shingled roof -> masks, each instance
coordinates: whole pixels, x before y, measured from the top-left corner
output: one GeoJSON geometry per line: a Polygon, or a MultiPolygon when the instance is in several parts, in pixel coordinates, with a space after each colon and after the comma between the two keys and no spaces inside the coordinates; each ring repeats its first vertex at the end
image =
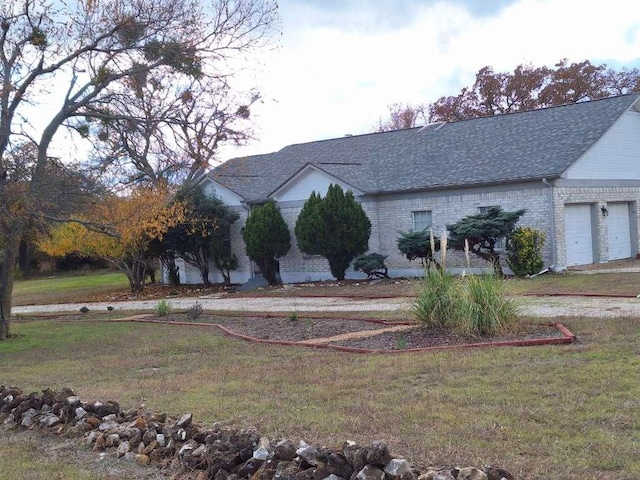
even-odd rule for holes
{"type": "Polygon", "coordinates": [[[593,145],[638,98],[640,94],[634,93],[605,99],[537,110],[479,118],[418,128],[344,137],[288,146],[274,153],[232,159],[209,172],[208,176],[250,201],[263,200],[307,164],[312,164],[368,194],[372,194],[498,184],[558,177],[593,145]]]}

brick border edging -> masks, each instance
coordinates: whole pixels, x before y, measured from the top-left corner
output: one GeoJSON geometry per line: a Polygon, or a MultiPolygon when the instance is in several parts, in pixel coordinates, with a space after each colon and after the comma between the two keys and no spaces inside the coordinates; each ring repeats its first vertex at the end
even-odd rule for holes
{"type": "Polygon", "coordinates": [[[580,297],[586,297],[619,298],[638,298],[638,295],[630,294],[618,294],[596,293],[566,293],[562,292],[554,293],[537,293],[528,293],[520,294],[519,296],[546,297],[563,297],[567,296],[580,297]]]}
{"type": "MultiPolygon", "coordinates": [[[[214,327],[231,337],[254,343],[273,345],[335,350],[341,352],[363,354],[392,354],[415,353],[472,348],[531,346],[558,345],[574,343],[578,338],[562,323],[550,323],[542,325],[552,326],[562,333],[562,337],[551,337],[522,340],[491,341],[466,344],[435,346],[392,350],[386,349],[370,349],[327,344],[307,343],[296,341],[262,339],[238,333],[219,324],[208,323],[167,321],[139,318],[123,318],[125,319],[91,320],[90,322],[125,323],[145,323],[183,326],[214,327]]],[[[63,320],[63,322],[75,323],[88,322],[82,320],[63,320]]],[[[369,320],[373,323],[383,323],[384,321],[369,320]]],[[[346,320],[362,321],[356,318],[350,318],[346,320]]]]}
{"type": "Polygon", "coordinates": [[[343,352],[365,354],[391,354],[414,353],[471,348],[479,348],[509,346],[533,346],[548,345],[569,344],[574,342],[578,339],[569,329],[562,324],[558,323],[546,324],[554,327],[562,333],[563,337],[550,337],[537,339],[485,342],[466,344],[425,347],[392,350],[386,349],[370,349],[327,344],[317,344],[277,340],[261,339],[238,333],[220,325],[215,325],[228,335],[237,338],[254,343],[276,344],[286,346],[300,346],[310,348],[321,348],[335,350],[343,352]]]}

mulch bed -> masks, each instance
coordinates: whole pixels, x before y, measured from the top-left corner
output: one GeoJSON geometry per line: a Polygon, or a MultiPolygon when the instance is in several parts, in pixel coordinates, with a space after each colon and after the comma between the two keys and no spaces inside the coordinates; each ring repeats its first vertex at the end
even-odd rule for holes
{"type": "MultiPolygon", "coordinates": [[[[442,347],[494,342],[524,341],[551,338],[562,338],[564,334],[551,324],[525,323],[519,325],[514,331],[500,335],[488,336],[457,335],[449,332],[427,329],[417,324],[412,329],[396,332],[383,332],[382,330],[399,323],[345,318],[338,319],[305,317],[277,316],[260,317],[252,316],[217,316],[203,315],[197,323],[218,324],[239,335],[267,341],[284,342],[301,342],[358,332],[381,330],[380,334],[359,338],[343,339],[326,342],[327,345],[372,350],[397,350],[442,347]]],[[[171,322],[190,321],[186,315],[170,315],[171,322]]],[[[167,320],[167,317],[159,317],[155,320],[167,320]]]]}

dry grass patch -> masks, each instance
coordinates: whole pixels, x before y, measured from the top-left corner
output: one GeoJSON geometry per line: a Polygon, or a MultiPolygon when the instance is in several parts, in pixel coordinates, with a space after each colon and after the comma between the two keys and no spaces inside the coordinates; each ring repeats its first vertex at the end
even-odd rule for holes
{"type": "MultiPolygon", "coordinates": [[[[14,331],[22,336],[0,345],[0,366],[5,384],[16,384],[28,390],[72,385],[83,399],[116,399],[126,408],[145,403],[149,409],[177,414],[191,410],[201,422],[225,421],[237,425],[254,424],[267,434],[334,446],[347,438],[366,443],[378,438],[388,441],[395,453],[407,456],[415,465],[448,464],[496,464],[505,466],[521,479],[557,478],[568,479],[639,479],[640,409],[640,355],[640,319],[585,319],[561,319],[578,337],[579,343],[567,346],[485,349],[391,356],[361,355],[252,344],[227,338],[211,327],[184,327],[142,324],[57,323],[49,320],[14,324],[14,331]]],[[[0,450],[0,464],[9,452],[0,450]]]]}

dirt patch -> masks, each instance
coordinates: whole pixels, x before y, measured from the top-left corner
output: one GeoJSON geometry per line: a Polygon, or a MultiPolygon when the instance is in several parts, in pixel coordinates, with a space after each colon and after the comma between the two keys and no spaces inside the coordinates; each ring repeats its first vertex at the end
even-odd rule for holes
{"type": "MultiPolygon", "coordinates": [[[[89,478],[104,480],[130,479],[135,480],[152,480],[169,479],[173,473],[172,471],[142,466],[135,463],[122,460],[106,453],[99,454],[88,449],[80,447],[78,439],[65,439],[59,436],[40,431],[24,430],[0,424],[0,441],[6,450],[23,451],[29,451],[29,461],[47,465],[56,466],[67,464],[76,466],[79,473],[83,473],[89,478]]],[[[59,473],[54,476],[48,476],[46,468],[38,468],[30,478],[38,479],[51,478],[62,478],[59,473]]],[[[2,455],[9,454],[0,447],[2,455]]]]}
{"type": "Polygon", "coordinates": [[[300,283],[262,287],[248,292],[237,292],[238,284],[228,287],[221,284],[208,285],[181,285],[175,286],[156,284],[146,285],[142,293],[134,295],[127,289],[91,294],[89,298],[84,294],[66,301],[66,303],[99,302],[116,302],[136,300],[152,300],[209,296],[224,297],[230,296],[241,297],[252,296],[275,297],[284,296],[288,297],[329,296],[376,298],[383,298],[413,295],[414,291],[415,280],[409,279],[378,279],[374,280],[349,280],[300,283]]]}

